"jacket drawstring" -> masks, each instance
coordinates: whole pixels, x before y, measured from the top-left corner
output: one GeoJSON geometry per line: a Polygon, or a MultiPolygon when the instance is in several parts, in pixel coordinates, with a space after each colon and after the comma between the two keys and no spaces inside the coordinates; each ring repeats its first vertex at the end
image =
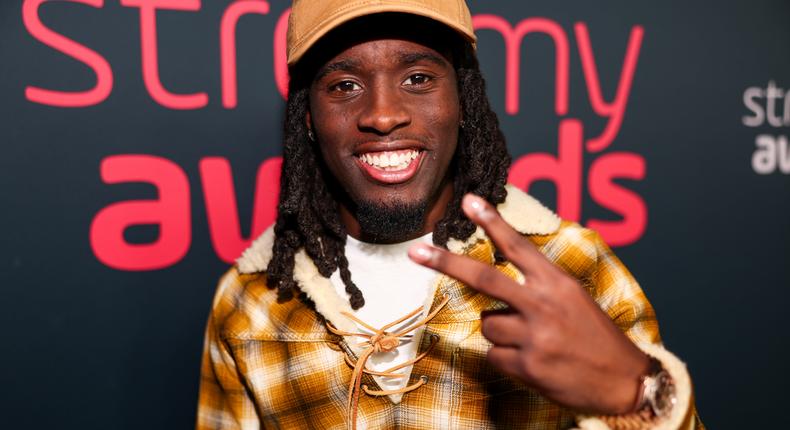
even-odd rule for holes
{"type": "Polygon", "coordinates": [[[449,301],[449,296],[445,296],[443,300],[430,314],[406,328],[395,333],[386,332],[392,327],[417,315],[422,309],[421,307],[379,329],[374,328],[347,311],[342,314],[373,333],[346,332],[338,329],[327,321],[326,326],[332,333],[342,336],[356,336],[368,339],[358,345],[367,347],[359,356],[355,363],[346,355],[345,360],[353,369],[351,380],[349,386],[349,396],[347,402],[347,408],[349,428],[355,430],[360,388],[369,395],[378,396],[410,392],[427,383],[427,377],[422,376],[418,382],[402,388],[393,390],[369,390],[367,386],[361,384],[362,374],[366,373],[378,376],[393,377],[401,377],[405,375],[394,372],[413,364],[426,356],[438,341],[432,336],[430,346],[423,352],[412,359],[383,371],[373,371],[364,368],[369,356],[376,352],[388,352],[397,348],[401,342],[401,338],[418,328],[428,323],[449,301]]]}

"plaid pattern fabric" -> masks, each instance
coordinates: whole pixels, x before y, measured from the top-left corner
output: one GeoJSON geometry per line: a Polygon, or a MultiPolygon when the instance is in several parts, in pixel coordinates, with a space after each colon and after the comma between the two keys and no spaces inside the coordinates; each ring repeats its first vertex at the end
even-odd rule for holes
{"type": "MultiPolygon", "coordinates": [[[[352,370],[344,360],[344,353],[353,356],[353,351],[342,337],[328,333],[322,318],[308,300],[300,299],[278,304],[275,292],[267,287],[265,273],[241,274],[235,266],[221,279],[207,326],[201,376],[197,429],[343,429],[347,427],[345,406],[352,370]]],[[[574,413],[549,401],[525,385],[498,372],[488,364],[485,357],[491,344],[480,333],[480,311],[505,306],[500,302],[479,293],[448,277],[439,277],[433,306],[448,294],[450,301],[426,327],[421,341],[420,352],[428,346],[432,337],[438,337],[438,343],[428,355],[414,365],[409,385],[426,375],[429,381],[417,390],[407,393],[397,405],[386,396],[376,397],[360,393],[357,428],[466,429],[513,428],[526,429],[564,429],[574,426],[574,413]]],[[[526,235],[546,257],[577,279],[623,332],[634,342],[660,343],[660,338],[654,311],[634,279],[597,234],[574,223],[563,221],[556,233],[545,235],[526,235]]],[[[494,265],[492,244],[486,239],[466,248],[466,255],[494,265]]],[[[520,272],[508,262],[495,266],[514,279],[520,272]]],[[[366,373],[362,383],[377,390],[376,382],[366,373]]]]}

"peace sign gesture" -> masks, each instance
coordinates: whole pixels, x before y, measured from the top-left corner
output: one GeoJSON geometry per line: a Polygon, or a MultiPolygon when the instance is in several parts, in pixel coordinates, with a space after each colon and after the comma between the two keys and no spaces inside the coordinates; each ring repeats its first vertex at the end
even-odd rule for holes
{"type": "Polygon", "coordinates": [[[485,312],[482,316],[482,334],[494,344],[488,353],[488,360],[501,371],[530,385],[552,400],[571,408],[602,414],[621,414],[631,412],[635,406],[640,376],[648,372],[649,360],[613,323],[575,279],[549,261],[532,243],[510,227],[487,201],[469,193],[463,198],[462,207],[468,218],[484,229],[496,246],[524,275],[523,284],[511,279],[493,267],[468,257],[454,254],[445,250],[421,244],[413,246],[408,255],[416,262],[446,274],[481,292],[506,303],[510,308],[500,311],[485,312]]]}

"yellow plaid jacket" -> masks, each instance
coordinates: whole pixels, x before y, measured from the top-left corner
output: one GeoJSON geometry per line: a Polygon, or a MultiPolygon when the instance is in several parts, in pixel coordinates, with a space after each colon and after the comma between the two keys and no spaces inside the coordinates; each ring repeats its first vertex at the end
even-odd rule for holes
{"type": "MultiPolygon", "coordinates": [[[[219,283],[207,325],[201,373],[197,422],[197,429],[342,429],[348,427],[346,406],[352,370],[344,357],[357,358],[359,339],[346,338],[328,332],[326,321],[344,331],[355,331],[355,324],[340,313],[351,310],[346,297],[340,297],[303,251],[296,255],[294,276],[304,295],[284,303],[278,303],[275,291],[267,287],[265,269],[271,256],[273,236],[271,229],[257,239],[219,283]]],[[[499,373],[486,362],[486,353],[491,344],[480,334],[480,311],[503,307],[503,303],[477,292],[447,276],[437,276],[433,298],[425,310],[433,308],[446,294],[450,301],[425,327],[420,340],[420,352],[436,341],[429,354],[414,364],[409,385],[426,376],[428,383],[404,395],[372,396],[361,392],[358,407],[357,428],[457,429],[521,428],[525,429],[606,428],[598,419],[581,417],[547,399],[520,382],[499,373]]],[[[615,323],[633,341],[662,361],[677,383],[679,400],[670,419],[659,428],[676,429],[702,428],[693,410],[690,381],[682,363],[661,348],[656,315],[635,280],[596,233],[571,222],[563,221],[523,192],[508,186],[508,199],[497,207],[505,220],[528,238],[549,259],[577,279],[615,323]]],[[[493,246],[480,228],[468,240],[448,242],[448,249],[494,265],[493,246]]],[[[513,278],[521,275],[513,265],[506,262],[495,266],[513,278]]],[[[375,388],[378,383],[366,373],[362,383],[375,388]]]]}

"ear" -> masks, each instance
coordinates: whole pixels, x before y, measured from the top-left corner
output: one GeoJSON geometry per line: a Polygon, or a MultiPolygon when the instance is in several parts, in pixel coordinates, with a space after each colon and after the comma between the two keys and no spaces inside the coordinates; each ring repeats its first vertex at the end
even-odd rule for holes
{"type": "Polygon", "coordinates": [[[312,130],[312,125],[311,114],[309,110],[310,109],[308,109],[305,115],[305,124],[308,130],[312,130]]]}

